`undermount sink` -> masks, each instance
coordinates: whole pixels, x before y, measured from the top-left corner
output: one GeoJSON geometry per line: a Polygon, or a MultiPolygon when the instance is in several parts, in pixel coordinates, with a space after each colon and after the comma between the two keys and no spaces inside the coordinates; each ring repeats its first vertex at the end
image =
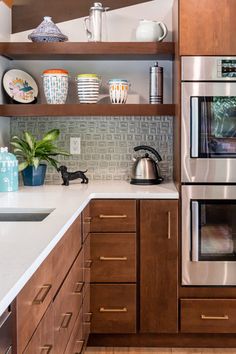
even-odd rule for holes
{"type": "Polygon", "coordinates": [[[39,222],[44,220],[54,209],[28,208],[0,208],[0,222],[39,222]]]}

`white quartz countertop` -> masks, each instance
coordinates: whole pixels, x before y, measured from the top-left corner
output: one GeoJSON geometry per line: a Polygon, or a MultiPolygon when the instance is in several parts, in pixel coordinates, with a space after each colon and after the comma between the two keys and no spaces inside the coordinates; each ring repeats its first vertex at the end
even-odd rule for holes
{"type": "Polygon", "coordinates": [[[67,230],[91,199],[99,198],[106,199],[112,198],[121,199],[178,199],[178,193],[173,183],[164,183],[154,186],[143,186],[131,185],[125,181],[94,181],[87,185],[77,184],[73,184],[68,187],[56,185],[48,185],[37,187],[21,187],[18,192],[0,193],[0,209],[13,208],[31,209],[32,208],[54,209],[49,216],[40,222],[0,222],[0,316],[14,299],[26,283],[55,246],[67,230]]]}

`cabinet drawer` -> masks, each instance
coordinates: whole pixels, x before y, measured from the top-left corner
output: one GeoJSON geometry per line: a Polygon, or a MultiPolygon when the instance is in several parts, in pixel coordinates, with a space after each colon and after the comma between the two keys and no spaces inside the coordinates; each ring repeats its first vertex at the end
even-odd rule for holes
{"type": "Polygon", "coordinates": [[[87,205],[83,211],[82,216],[82,238],[83,242],[85,241],[87,237],[90,232],[91,219],[90,212],[90,205],[91,204],[87,205]]]}
{"type": "Polygon", "coordinates": [[[83,267],[84,271],[84,279],[85,285],[89,284],[90,282],[90,276],[92,263],[90,249],[90,238],[91,240],[90,234],[89,234],[85,241],[84,245],[83,245],[84,263],[83,267]]]}
{"type": "Polygon", "coordinates": [[[82,308],[77,318],[68,343],[64,354],[78,354],[82,353],[82,352],[85,347],[84,343],[85,343],[83,336],[83,332],[82,313],[82,308]]]}
{"type": "Polygon", "coordinates": [[[82,304],[82,291],[81,280],[78,275],[81,273],[81,257],[82,253],[80,253],[72,267],[53,303],[54,307],[54,317],[55,353],[63,353],[67,344],[69,338],[76,319],[82,304]]]}
{"type": "Polygon", "coordinates": [[[79,216],[72,225],[60,241],[53,252],[53,263],[54,283],[53,294],[55,294],[62,283],[64,279],[81,248],[81,216],[79,216]]]}
{"type": "Polygon", "coordinates": [[[92,316],[91,333],[136,333],[136,286],[132,284],[119,284],[121,285],[113,284],[91,284],[91,308],[92,316]]]}
{"type": "Polygon", "coordinates": [[[136,231],[136,200],[92,200],[90,203],[90,211],[91,221],[90,232],[132,232],[136,231]]]}
{"type": "Polygon", "coordinates": [[[188,333],[236,333],[236,299],[181,299],[181,332],[188,333]]]}
{"type": "Polygon", "coordinates": [[[90,285],[88,285],[85,289],[85,293],[83,301],[83,334],[84,346],[86,346],[90,332],[91,326],[91,320],[93,315],[92,314],[90,310],[90,285]]]}
{"type": "Polygon", "coordinates": [[[17,297],[16,301],[17,317],[17,343],[18,353],[22,353],[26,346],[49,305],[52,299],[53,272],[53,260],[50,254],[27,283],[17,297]]]}
{"type": "MultiPolygon", "coordinates": [[[[39,325],[36,330],[28,345],[23,353],[24,354],[43,354],[41,353],[48,354],[56,354],[57,352],[56,353],[54,349],[53,330],[53,314],[52,305],[50,305],[39,325]]],[[[21,353],[23,352],[18,351],[17,352],[17,353],[21,353]]]]}
{"type": "Polygon", "coordinates": [[[107,233],[105,234],[97,233],[95,234],[91,234],[91,257],[92,261],[91,274],[91,282],[136,282],[136,234],[132,233],[107,233]]]}
{"type": "Polygon", "coordinates": [[[12,349],[13,335],[13,322],[12,315],[10,307],[0,316],[0,353],[12,353],[12,349]]]}

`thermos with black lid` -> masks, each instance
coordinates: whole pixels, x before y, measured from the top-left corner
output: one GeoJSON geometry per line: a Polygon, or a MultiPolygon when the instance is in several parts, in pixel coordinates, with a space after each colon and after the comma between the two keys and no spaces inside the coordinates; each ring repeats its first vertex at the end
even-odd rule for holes
{"type": "Polygon", "coordinates": [[[150,67],[150,84],[149,99],[149,103],[152,104],[162,104],[163,102],[163,67],[159,67],[158,64],[158,62],[157,62],[153,65],[155,66],[150,67]]]}

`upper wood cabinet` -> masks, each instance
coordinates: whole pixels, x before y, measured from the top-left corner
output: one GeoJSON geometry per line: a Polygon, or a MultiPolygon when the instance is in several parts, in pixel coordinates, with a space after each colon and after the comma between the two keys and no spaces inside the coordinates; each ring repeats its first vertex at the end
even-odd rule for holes
{"type": "Polygon", "coordinates": [[[179,0],[179,42],[180,55],[236,55],[236,39],[235,35],[236,29],[236,23],[235,19],[236,9],[236,0],[179,0]]]}
{"type": "Polygon", "coordinates": [[[140,329],[141,333],[174,333],[178,331],[178,300],[177,296],[178,282],[178,206],[178,200],[142,200],[140,204],[140,288],[140,329]]]}

